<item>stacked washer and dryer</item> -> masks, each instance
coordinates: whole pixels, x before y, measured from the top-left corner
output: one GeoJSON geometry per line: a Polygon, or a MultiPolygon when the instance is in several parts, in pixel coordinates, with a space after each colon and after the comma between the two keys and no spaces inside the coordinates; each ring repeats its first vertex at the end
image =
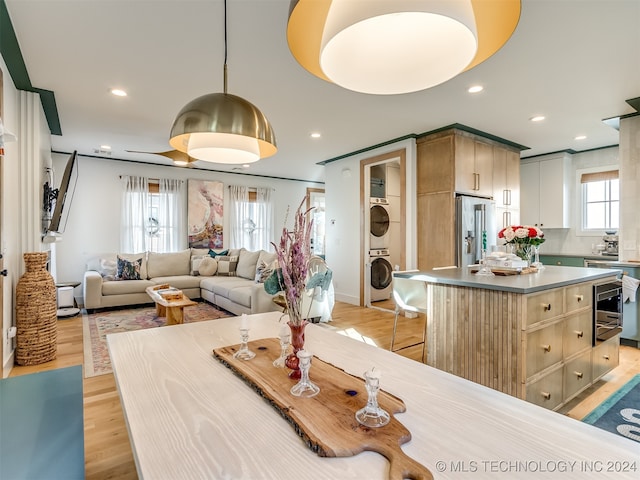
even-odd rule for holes
{"type": "Polygon", "coordinates": [[[369,217],[370,231],[369,253],[370,275],[370,301],[373,302],[389,299],[392,293],[392,267],[389,249],[390,235],[390,226],[389,203],[386,198],[370,197],[369,217]]]}

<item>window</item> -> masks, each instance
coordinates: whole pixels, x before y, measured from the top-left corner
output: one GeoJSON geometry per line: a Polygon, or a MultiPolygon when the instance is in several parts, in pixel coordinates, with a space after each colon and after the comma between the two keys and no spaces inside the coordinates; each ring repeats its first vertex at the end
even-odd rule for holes
{"type": "Polygon", "coordinates": [[[162,179],[155,181],[150,181],[143,177],[133,177],[123,176],[124,191],[122,209],[121,248],[123,252],[134,253],[146,251],[159,252],[165,252],[178,251],[184,248],[185,237],[183,233],[187,230],[183,225],[182,207],[183,203],[182,180],[162,179]]]}
{"type": "Polygon", "coordinates": [[[616,230],[619,228],[619,208],[620,200],[618,170],[609,170],[599,172],[583,173],[580,178],[582,193],[582,231],[589,231],[616,230]]]}
{"type": "Polygon", "coordinates": [[[231,248],[245,248],[251,251],[263,249],[269,251],[273,249],[271,243],[273,239],[274,226],[273,217],[272,188],[250,188],[242,186],[230,186],[230,212],[231,248]]]}

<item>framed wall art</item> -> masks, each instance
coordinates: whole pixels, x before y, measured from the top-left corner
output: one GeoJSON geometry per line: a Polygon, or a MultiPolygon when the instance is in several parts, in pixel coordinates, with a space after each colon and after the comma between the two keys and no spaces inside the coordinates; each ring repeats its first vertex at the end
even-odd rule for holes
{"type": "Polygon", "coordinates": [[[224,196],[223,183],[218,181],[212,181],[188,179],[188,243],[191,248],[204,248],[219,249],[223,248],[223,204],[224,196]]]}

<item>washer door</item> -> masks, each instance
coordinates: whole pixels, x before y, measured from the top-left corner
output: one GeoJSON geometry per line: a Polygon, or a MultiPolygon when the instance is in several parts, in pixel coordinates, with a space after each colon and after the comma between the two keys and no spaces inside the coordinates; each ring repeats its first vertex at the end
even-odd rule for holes
{"type": "Polygon", "coordinates": [[[378,290],[382,290],[388,287],[392,281],[392,265],[386,258],[378,257],[371,262],[371,287],[378,290]]]}
{"type": "Polygon", "coordinates": [[[389,229],[389,216],[387,210],[383,207],[379,205],[373,205],[370,209],[370,232],[373,236],[377,237],[381,237],[386,234],[389,229]]]}

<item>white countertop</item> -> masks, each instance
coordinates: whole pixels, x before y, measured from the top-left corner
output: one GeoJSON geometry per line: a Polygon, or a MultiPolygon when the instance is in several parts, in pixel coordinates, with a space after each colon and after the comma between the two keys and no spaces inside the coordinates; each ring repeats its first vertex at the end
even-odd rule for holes
{"type": "MultiPolygon", "coordinates": [[[[212,348],[239,343],[239,317],[108,335],[107,340],[140,479],[194,479],[387,479],[388,462],[380,455],[369,451],[347,458],[321,458],[308,449],[289,424],[261,397],[212,356],[212,348]]],[[[319,357],[358,377],[374,366],[382,371],[381,387],[405,401],[407,411],[395,417],[411,431],[412,440],[402,447],[405,453],[431,470],[436,480],[457,479],[603,479],[602,471],[588,471],[587,465],[602,465],[604,469],[611,462],[635,462],[640,468],[640,451],[636,443],[592,426],[334,332],[326,326],[310,324],[306,332],[306,348],[319,357]]],[[[271,313],[248,316],[252,339],[278,336],[280,313],[271,313]]],[[[637,478],[637,471],[608,476],[617,480],[637,478]]],[[[310,378],[322,388],[322,378],[313,378],[313,365],[310,378]]]]}

